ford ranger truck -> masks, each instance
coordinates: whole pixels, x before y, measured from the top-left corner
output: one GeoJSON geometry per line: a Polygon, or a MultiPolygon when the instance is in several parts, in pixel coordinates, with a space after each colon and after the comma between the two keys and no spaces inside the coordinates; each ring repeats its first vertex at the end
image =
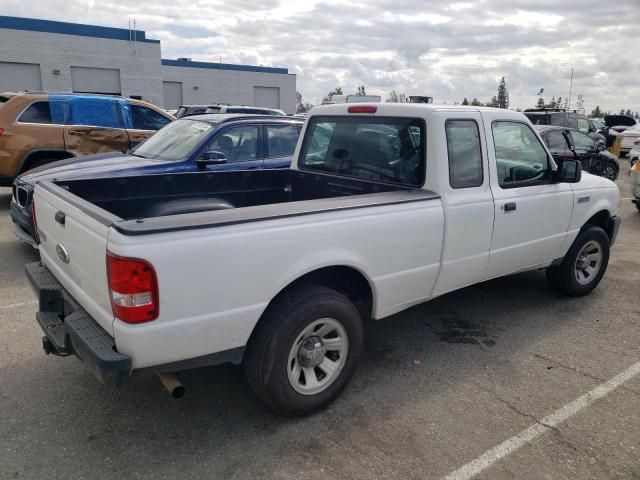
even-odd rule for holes
{"type": "Polygon", "coordinates": [[[568,296],[587,296],[602,280],[619,226],[619,192],[614,182],[582,172],[578,161],[567,159],[558,166],[525,115],[504,109],[413,104],[344,104],[314,107],[303,127],[291,170],[200,172],[141,176],[44,181],[35,186],[34,214],[42,261],[25,267],[39,300],[37,319],[44,333],[43,343],[46,353],[78,356],[101,381],[118,386],[139,374],[151,372],[176,381],[172,372],[226,362],[243,364],[248,382],[259,398],[275,411],[285,415],[307,415],[331,403],[350,382],[363,350],[363,320],[382,319],[452,291],[493,278],[543,268],[552,287],[568,296]]]}

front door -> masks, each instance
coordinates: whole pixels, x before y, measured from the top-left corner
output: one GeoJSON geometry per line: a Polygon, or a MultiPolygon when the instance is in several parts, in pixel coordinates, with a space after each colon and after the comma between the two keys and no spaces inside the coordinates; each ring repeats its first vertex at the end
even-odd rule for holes
{"type": "Polygon", "coordinates": [[[554,183],[552,179],[552,168],[549,155],[539,139],[528,124],[522,122],[495,120],[487,129],[488,138],[493,140],[492,156],[496,158],[491,163],[491,188],[494,199],[495,216],[494,229],[489,258],[488,278],[527,269],[555,259],[561,256],[573,208],[573,191],[568,183],[554,183]]]}
{"type": "Polygon", "coordinates": [[[161,128],[172,121],[171,119],[150,108],[141,105],[133,104],[129,104],[128,109],[130,113],[130,117],[127,122],[129,123],[127,130],[131,149],[148,138],[161,128]]]}

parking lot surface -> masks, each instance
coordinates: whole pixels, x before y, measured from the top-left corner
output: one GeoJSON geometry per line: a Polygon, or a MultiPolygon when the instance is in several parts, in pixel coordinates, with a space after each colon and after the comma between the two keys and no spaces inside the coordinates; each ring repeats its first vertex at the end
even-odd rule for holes
{"type": "Polygon", "coordinates": [[[0,188],[0,479],[202,478],[411,479],[451,478],[518,479],[640,479],[640,318],[640,215],[629,201],[627,163],[621,161],[622,227],[603,282],[589,297],[578,299],[562,298],[549,288],[542,272],[532,272],[499,279],[461,290],[383,321],[368,323],[364,359],[352,382],[342,396],[326,410],[308,418],[290,420],[273,415],[251,394],[239,366],[222,366],[189,371],[180,376],[188,391],[182,400],[172,400],[155,377],[138,377],[119,390],[103,387],[75,358],[46,357],[41,350],[41,333],[34,316],[37,306],[23,273],[23,264],[37,260],[38,253],[12,236],[8,207],[11,190],[0,188]]]}

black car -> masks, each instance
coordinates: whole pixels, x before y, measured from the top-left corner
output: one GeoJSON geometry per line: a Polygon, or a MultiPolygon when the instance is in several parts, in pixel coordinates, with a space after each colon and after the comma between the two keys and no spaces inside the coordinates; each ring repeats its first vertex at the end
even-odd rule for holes
{"type": "Polygon", "coordinates": [[[524,113],[534,125],[545,125],[566,127],[577,130],[591,137],[596,140],[606,141],[605,136],[598,132],[598,125],[591,119],[574,111],[567,111],[563,109],[526,109],[524,113]]]}
{"type": "Polygon", "coordinates": [[[605,150],[604,145],[578,130],[555,126],[537,125],[536,128],[549,149],[553,157],[559,164],[566,160],[573,160],[577,158],[581,163],[584,171],[613,180],[617,179],[619,171],[619,164],[616,156],[605,150]]]}

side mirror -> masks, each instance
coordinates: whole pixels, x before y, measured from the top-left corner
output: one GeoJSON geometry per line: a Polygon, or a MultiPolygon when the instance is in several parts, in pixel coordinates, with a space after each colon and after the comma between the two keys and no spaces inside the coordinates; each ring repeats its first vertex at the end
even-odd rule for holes
{"type": "Polygon", "coordinates": [[[204,169],[208,165],[214,165],[225,164],[227,161],[225,154],[221,152],[217,151],[208,151],[201,156],[201,157],[196,160],[196,162],[199,168],[204,169]]]}
{"type": "Polygon", "coordinates": [[[597,141],[596,144],[596,151],[599,152],[603,151],[607,148],[606,147],[605,143],[601,141],[597,141]]]}
{"type": "Polygon", "coordinates": [[[560,166],[556,177],[558,182],[569,183],[576,183],[580,182],[582,169],[581,166],[581,162],[576,160],[564,160],[560,166]]]}

